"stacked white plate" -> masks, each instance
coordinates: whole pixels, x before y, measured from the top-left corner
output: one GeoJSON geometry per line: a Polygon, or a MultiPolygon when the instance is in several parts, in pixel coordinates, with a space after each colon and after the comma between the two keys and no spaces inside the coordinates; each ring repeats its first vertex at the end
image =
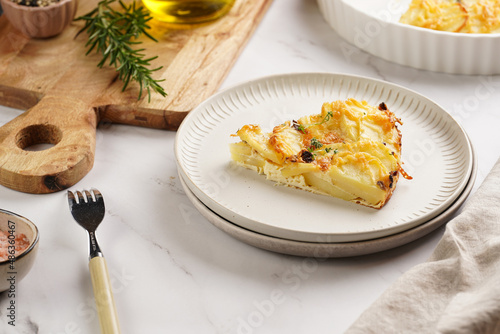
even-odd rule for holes
{"type": "Polygon", "coordinates": [[[199,211],[213,224],[238,239],[257,247],[286,254],[321,257],[340,257],[367,254],[399,246],[414,240],[432,231],[450,219],[470,193],[475,179],[476,165],[472,145],[462,127],[440,106],[418,93],[390,83],[358,76],[324,73],[298,73],[265,77],[238,85],[220,92],[205,101],[188,114],[178,130],[175,147],[179,175],[187,195],[199,211]],[[383,102],[405,123],[400,128],[403,138],[403,155],[404,167],[414,180],[400,179],[391,200],[379,211],[338,199],[282,186],[276,186],[264,176],[232,164],[228,144],[240,140],[231,135],[245,124],[260,124],[264,131],[271,131],[274,125],[306,115],[319,113],[323,102],[349,98],[364,100],[375,106],[383,102]]]}
{"type": "Polygon", "coordinates": [[[345,56],[349,57],[360,49],[383,59],[403,65],[432,71],[456,74],[478,75],[491,75],[500,73],[500,63],[497,58],[500,51],[500,34],[473,34],[448,32],[432,30],[399,23],[400,16],[408,9],[411,0],[317,0],[321,13],[327,22],[346,42],[341,48],[345,56]]]}

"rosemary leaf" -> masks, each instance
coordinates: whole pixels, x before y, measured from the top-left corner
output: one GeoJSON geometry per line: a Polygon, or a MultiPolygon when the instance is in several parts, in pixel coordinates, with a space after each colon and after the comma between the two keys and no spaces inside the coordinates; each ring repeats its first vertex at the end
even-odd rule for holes
{"type": "Polygon", "coordinates": [[[148,101],[151,101],[151,91],[156,92],[163,96],[167,95],[159,83],[165,80],[154,80],[151,75],[162,68],[162,66],[150,70],[151,63],[157,56],[145,58],[144,49],[134,49],[133,46],[142,43],[136,39],[143,35],[156,42],[158,41],[147,32],[148,22],[151,18],[146,10],[141,6],[136,5],[135,0],[129,5],[124,4],[121,0],[118,1],[120,10],[116,10],[110,5],[117,0],[101,0],[93,10],[86,14],[75,19],[85,22],[84,26],[77,34],[87,31],[88,39],[85,45],[87,49],[86,56],[94,50],[103,56],[97,65],[100,69],[107,64],[114,67],[118,73],[118,77],[123,83],[122,92],[126,89],[131,80],[137,82],[140,86],[138,101],[141,97],[144,90],[148,92],[148,101]]]}

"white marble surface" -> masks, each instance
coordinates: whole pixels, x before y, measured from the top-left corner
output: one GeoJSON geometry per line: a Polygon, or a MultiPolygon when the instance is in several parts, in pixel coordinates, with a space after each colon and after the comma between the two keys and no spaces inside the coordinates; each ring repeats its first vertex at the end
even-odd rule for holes
{"type": "MultiPolygon", "coordinates": [[[[175,132],[108,124],[98,127],[95,165],[91,172],[72,189],[96,187],[104,194],[107,210],[105,219],[98,231],[98,237],[108,262],[118,312],[123,333],[252,333],[259,334],[282,333],[342,333],[403,272],[427,259],[442,235],[444,227],[415,242],[386,252],[360,257],[322,261],[271,253],[239,242],[214,227],[195,210],[185,195],[178,179],[173,149],[175,132]]],[[[385,80],[413,89],[440,104],[460,122],[470,136],[478,156],[477,188],[498,158],[500,150],[500,76],[457,76],[421,71],[392,64],[357,50],[349,56],[342,51],[347,45],[324,23],[315,0],[275,0],[221,88],[270,74],[295,72],[334,72],[361,75],[385,80]]],[[[8,326],[6,316],[9,297],[0,293],[0,333],[37,333],[44,334],[99,333],[87,264],[87,241],[85,231],[74,222],[69,212],[65,192],[42,195],[27,194],[0,187],[0,207],[27,217],[38,225],[41,235],[38,258],[31,272],[18,284],[16,326],[8,326]]],[[[0,125],[19,115],[21,111],[0,107],[0,125]]]]}

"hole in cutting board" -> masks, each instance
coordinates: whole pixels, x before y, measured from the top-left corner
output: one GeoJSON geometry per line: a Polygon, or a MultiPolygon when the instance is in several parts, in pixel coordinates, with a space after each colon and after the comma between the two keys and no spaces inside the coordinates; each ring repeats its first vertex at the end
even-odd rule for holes
{"type": "Polygon", "coordinates": [[[17,134],[16,139],[16,143],[18,147],[24,150],[29,151],[42,151],[50,148],[54,146],[59,143],[62,138],[62,134],[61,130],[57,127],[53,125],[49,124],[37,124],[35,125],[31,125],[23,129],[17,134]]]}

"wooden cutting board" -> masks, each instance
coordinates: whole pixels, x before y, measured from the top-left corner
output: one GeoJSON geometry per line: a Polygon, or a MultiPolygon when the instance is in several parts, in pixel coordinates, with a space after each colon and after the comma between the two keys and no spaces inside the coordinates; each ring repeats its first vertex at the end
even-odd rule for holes
{"type": "MultiPolygon", "coordinates": [[[[65,189],[75,184],[91,170],[94,162],[96,125],[103,121],[170,130],[176,130],[187,113],[217,90],[273,0],[237,0],[230,12],[221,19],[209,25],[190,30],[171,30],[154,21],[150,21],[152,35],[157,39],[158,44],[145,38],[140,46],[145,48],[147,56],[159,56],[152,63],[152,68],[163,66],[161,70],[153,73],[154,79],[166,79],[161,84],[167,93],[167,97],[154,93],[148,103],[147,93],[138,101],[139,89],[137,83],[131,83],[126,91],[122,92],[122,84],[113,68],[97,68],[100,57],[94,54],[85,57],[86,32],[76,36],[83,22],[74,22],[56,37],[47,39],[29,39],[11,26],[3,14],[0,18],[0,104],[27,111],[0,128],[0,184],[19,191],[31,193],[49,193],[65,189]],[[31,151],[26,149],[33,144],[54,144],[50,148],[40,151],[31,151]]],[[[85,14],[95,7],[98,0],[79,1],[77,16],[85,14]]]]}

